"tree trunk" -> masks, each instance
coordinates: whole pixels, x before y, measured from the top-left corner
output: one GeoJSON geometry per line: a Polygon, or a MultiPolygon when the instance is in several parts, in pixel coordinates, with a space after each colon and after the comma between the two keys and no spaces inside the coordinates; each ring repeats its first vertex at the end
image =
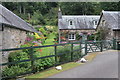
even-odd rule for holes
{"type": "Polygon", "coordinates": [[[30,13],[28,13],[28,20],[30,20],[30,13]]]}
{"type": "Polygon", "coordinates": [[[20,4],[19,9],[20,15],[21,13],[21,6],[20,4]]]}
{"type": "Polygon", "coordinates": [[[25,6],[23,8],[24,16],[26,12],[25,6]]]}

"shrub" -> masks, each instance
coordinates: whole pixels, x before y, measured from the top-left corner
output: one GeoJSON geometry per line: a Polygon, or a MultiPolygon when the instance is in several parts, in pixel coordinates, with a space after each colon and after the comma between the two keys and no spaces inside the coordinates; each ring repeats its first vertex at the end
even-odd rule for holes
{"type": "Polygon", "coordinates": [[[78,34],[80,33],[76,33],[76,40],[80,40],[81,38],[82,37],[78,34]]]}
{"type": "Polygon", "coordinates": [[[69,46],[64,46],[61,48],[59,48],[57,52],[58,54],[62,54],[62,55],[57,56],[59,57],[59,62],[63,62],[70,61],[71,57],[71,51],[69,46]],[[64,54],[61,53],[66,53],[64,54]]]}
{"type": "Polygon", "coordinates": [[[95,39],[95,35],[89,35],[88,38],[88,40],[94,40],[95,39]]]}
{"type": "Polygon", "coordinates": [[[26,72],[27,69],[23,67],[15,66],[10,66],[12,67],[7,67],[3,69],[2,73],[2,77],[10,77],[19,75],[26,72]]]}
{"type": "MultiPolygon", "coordinates": [[[[8,62],[12,62],[19,61],[29,59],[29,57],[27,53],[26,52],[18,51],[16,52],[11,52],[8,59],[10,61],[8,62]]],[[[23,62],[16,64],[17,66],[26,68],[30,67],[30,62],[23,62]]]]}
{"type": "Polygon", "coordinates": [[[45,59],[37,60],[35,62],[35,67],[36,69],[34,70],[39,71],[52,67],[55,63],[55,62],[53,58],[43,58],[45,59]]]}

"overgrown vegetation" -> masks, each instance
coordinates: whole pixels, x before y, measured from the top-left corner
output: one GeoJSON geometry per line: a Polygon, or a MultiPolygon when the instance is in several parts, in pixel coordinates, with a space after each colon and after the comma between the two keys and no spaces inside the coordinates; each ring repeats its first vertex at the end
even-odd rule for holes
{"type": "Polygon", "coordinates": [[[56,25],[57,27],[57,20],[58,8],[61,7],[62,13],[65,15],[84,15],[82,14],[87,15],[100,15],[100,13],[102,10],[111,11],[118,11],[116,10],[120,9],[119,2],[2,2],[3,5],[16,14],[28,22],[33,25],[56,25]]]}

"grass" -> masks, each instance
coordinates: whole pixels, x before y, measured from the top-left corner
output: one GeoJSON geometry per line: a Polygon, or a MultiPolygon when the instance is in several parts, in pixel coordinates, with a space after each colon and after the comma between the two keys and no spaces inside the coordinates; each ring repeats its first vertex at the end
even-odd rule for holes
{"type": "MultiPolygon", "coordinates": [[[[81,65],[81,64],[85,64],[83,63],[69,62],[71,63],[67,63],[59,66],[62,66],[63,69],[61,70],[56,70],[55,67],[51,68],[41,72],[39,72],[35,74],[27,76],[24,78],[29,78],[27,79],[32,78],[46,78],[50,76],[54,75],[61,72],[68,70],[81,65]]],[[[94,53],[89,53],[86,57],[85,55],[85,59],[89,60],[87,61],[91,61],[100,53],[98,52],[94,53]]]]}
{"type": "MultiPolygon", "coordinates": [[[[42,50],[42,56],[46,56],[54,53],[54,47],[44,47],[46,48],[41,48],[42,50]]],[[[54,42],[55,35],[52,33],[51,33],[48,38],[45,42],[44,45],[53,45],[54,44],[53,40],[54,42]]]]}
{"type": "MultiPolygon", "coordinates": [[[[25,78],[46,78],[55,74],[59,73],[63,71],[65,71],[78,66],[84,63],[69,62],[71,63],[61,64],[63,65],[61,65],[63,69],[61,70],[56,70],[55,67],[53,67],[49,69],[45,70],[41,72],[38,72],[38,73],[26,76],[25,78]]],[[[44,50],[42,51],[43,55],[41,56],[50,55],[51,53],[54,54],[54,47],[47,47],[42,49],[44,50]]],[[[45,45],[53,45],[54,44],[53,40],[54,42],[55,35],[52,33],[51,33],[48,38],[45,42],[44,46],[45,45]]],[[[97,54],[95,53],[91,53],[86,56],[85,57],[87,60],[92,61],[95,57],[97,54]]],[[[74,49],[78,49],[79,47],[80,46],[75,46],[74,49]]]]}
{"type": "Polygon", "coordinates": [[[49,33],[49,36],[47,40],[45,41],[44,45],[53,45],[54,44],[53,40],[54,41],[55,36],[52,32],[50,35],[49,33]]]}
{"type": "Polygon", "coordinates": [[[95,52],[93,53],[87,53],[89,54],[84,57],[84,58],[88,60],[88,61],[92,61],[100,52],[95,52]]]}
{"type": "Polygon", "coordinates": [[[55,74],[59,73],[63,71],[68,70],[72,68],[80,65],[81,64],[83,63],[79,63],[72,62],[65,64],[61,65],[63,69],[61,70],[56,70],[55,67],[49,69],[42,72],[39,72],[39,73],[27,76],[24,78],[46,78],[55,74]]]}

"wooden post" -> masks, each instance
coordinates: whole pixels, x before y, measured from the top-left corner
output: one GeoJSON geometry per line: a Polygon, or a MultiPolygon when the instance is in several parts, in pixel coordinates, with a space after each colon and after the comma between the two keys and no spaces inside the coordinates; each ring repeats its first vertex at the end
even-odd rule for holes
{"type": "Polygon", "coordinates": [[[57,64],[57,46],[56,45],[54,46],[55,52],[55,64],[57,64]]]}
{"type": "Polygon", "coordinates": [[[80,53],[79,55],[81,58],[82,54],[81,56],[82,52],[82,48],[81,50],[82,46],[80,41],[80,53]]]}
{"type": "Polygon", "coordinates": [[[34,54],[33,56],[34,52],[34,49],[32,48],[33,49],[29,49],[30,54],[29,52],[30,55],[31,65],[32,72],[35,72],[34,61],[34,54]]]}
{"type": "Polygon", "coordinates": [[[71,62],[73,59],[73,42],[71,45],[71,62]]]}
{"type": "Polygon", "coordinates": [[[113,49],[116,50],[117,49],[116,40],[117,39],[113,39],[113,49]]]}
{"type": "Polygon", "coordinates": [[[85,40],[85,55],[87,55],[87,40],[85,40]]]}
{"type": "Polygon", "coordinates": [[[103,41],[101,39],[100,46],[101,47],[100,50],[102,53],[103,49],[103,41]]]}

